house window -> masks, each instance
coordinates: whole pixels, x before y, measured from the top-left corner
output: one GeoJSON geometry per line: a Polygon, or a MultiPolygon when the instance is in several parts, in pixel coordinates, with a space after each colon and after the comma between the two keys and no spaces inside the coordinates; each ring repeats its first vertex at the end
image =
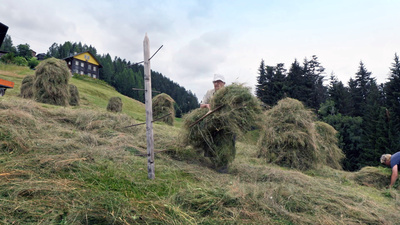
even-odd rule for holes
{"type": "Polygon", "coordinates": [[[81,67],[84,67],[84,63],[82,61],[81,63],[81,67]]]}
{"type": "Polygon", "coordinates": [[[93,78],[96,79],[96,75],[94,74],[93,73],[93,78]]]}
{"type": "Polygon", "coordinates": [[[96,66],[93,66],[93,71],[96,71],[96,66]]]}
{"type": "Polygon", "coordinates": [[[83,71],[80,71],[80,74],[83,75],[83,71]]]}
{"type": "Polygon", "coordinates": [[[88,73],[88,76],[91,77],[91,73],[88,73]]]}
{"type": "Polygon", "coordinates": [[[75,65],[78,66],[79,66],[79,62],[77,61],[75,61],[75,65]]]}
{"type": "Polygon", "coordinates": [[[91,69],[91,65],[89,63],[88,68],[90,71],[91,69]]]}

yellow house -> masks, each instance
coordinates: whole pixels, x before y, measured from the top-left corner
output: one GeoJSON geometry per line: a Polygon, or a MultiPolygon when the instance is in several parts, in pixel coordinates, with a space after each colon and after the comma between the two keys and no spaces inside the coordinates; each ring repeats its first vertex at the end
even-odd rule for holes
{"type": "Polygon", "coordinates": [[[86,52],[79,53],[75,55],[65,58],[64,59],[67,63],[68,66],[71,71],[72,74],[76,74],[87,75],[90,77],[97,79],[99,78],[99,68],[102,68],[102,66],[96,58],[90,52],[86,51],[86,52]]]}

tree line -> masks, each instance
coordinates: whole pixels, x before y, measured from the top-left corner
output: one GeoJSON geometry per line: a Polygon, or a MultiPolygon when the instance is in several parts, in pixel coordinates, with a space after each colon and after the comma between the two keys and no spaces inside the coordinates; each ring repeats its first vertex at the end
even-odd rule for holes
{"type": "Polygon", "coordinates": [[[378,166],[381,154],[387,153],[399,152],[400,138],[400,65],[399,56],[395,54],[394,61],[391,65],[389,77],[387,83],[377,84],[376,80],[367,69],[366,65],[361,61],[355,75],[355,79],[351,78],[346,85],[333,74],[329,75],[329,85],[324,85],[325,78],[324,73],[325,68],[319,63],[317,55],[312,56],[310,60],[305,59],[301,65],[296,59],[287,71],[282,63],[272,66],[266,65],[262,59],[258,72],[256,91],[257,97],[269,106],[274,106],[281,98],[288,97],[300,100],[308,107],[316,112],[319,119],[333,126],[338,132],[339,147],[345,152],[346,158],[343,162],[343,168],[350,171],[354,171],[366,166],[378,166]]]}
{"type": "MultiPolygon", "coordinates": [[[[46,58],[50,57],[54,57],[59,59],[63,59],[79,53],[87,51],[94,55],[103,67],[99,72],[99,79],[103,80],[115,88],[120,93],[133,98],[144,103],[144,91],[132,89],[144,89],[144,79],[143,81],[144,67],[140,64],[134,64],[117,56],[112,59],[109,53],[101,55],[99,54],[94,46],[68,41],[62,44],[53,43],[49,48],[46,54],[46,58]]],[[[153,92],[153,96],[160,92],[170,95],[175,101],[176,116],[179,117],[193,109],[198,107],[198,99],[191,91],[186,89],[162,74],[155,71],[151,71],[152,83],[153,90],[158,92],[153,92]]],[[[2,61],[8,63],[12,63],[20,65],[26,65],[17,63],[14,56],[31,59],[32,58],[30,48],[28,44],[15,46],[14,48],[10,35],[7,35],[0,49],[1,50],[10,52],[2,57],[2,61]]]]}

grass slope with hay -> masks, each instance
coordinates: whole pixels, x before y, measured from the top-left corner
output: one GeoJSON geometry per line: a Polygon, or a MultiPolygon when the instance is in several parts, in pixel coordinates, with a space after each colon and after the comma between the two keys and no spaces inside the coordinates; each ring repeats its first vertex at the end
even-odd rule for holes
{"type": "Polygon", "coordinates": [[[71,83],[78,87],[81,97],[81,106],[65,107],[44,104],[18,97],[23,76],[30,75],[17,69],[11,71],[0,64],[0,78],[15,81],[17,86],[0,99],[0,224],[400,224],[400,198],[398,189],[387,190],[382,188],[389,183],[390,169],[369,167],[353,173],[326,167],[302,172],[265,163],[265,159],[257,158],[259,150],[255,144],[259,131],[252,131],[238,140],[236,157],[231,166],[231,174],[220,174],[204,166],[202,159],[190,149],[178,147],[180,127],[155,123],[154,136],[156,152],[155,163],[156,180],[148,180],[147,174],[146,141],[145,126],[123,128],[128,124],[136,123],[138,118],[144,118],[144,106],[121,95],[124,105],[123,112],[116,114],[105,110],[109,97],[120,95],[110,87],[97,83],[98,81],[71,79],[71,83]],[[133,105],[126,107],[125,101],[133,105]]]}

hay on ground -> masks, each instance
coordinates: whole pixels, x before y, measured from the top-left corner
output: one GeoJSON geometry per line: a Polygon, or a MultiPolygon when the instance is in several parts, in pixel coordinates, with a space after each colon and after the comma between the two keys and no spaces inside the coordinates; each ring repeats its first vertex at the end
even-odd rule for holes
{"type": "Polygon", "coordinates": [[[152,99],[153,117],[154,118],[159,118],[169,114],[170,115],[165,117],[161,120],[165,123],[172,126],[174,124],[175,112],[174,105],[175,101],[168,95],[164,93],[156,96],[152,99]]]}
{"type": "Polygon", "coordinates": [[[34,76],[32,75],[28,75],[27,77],[26,75],[22,81],[22,82],[20,90],[20,95],[22,98],[26,98],[29,99],[33,97],[33,90],[34,76]]]}
{"type": "Polygon", "coordinates": [[[65,61],[58,59],[54,58],[50,58],[43,61],[38,65],[35,73],[35,77],[33,87],[33,92],[35,99],[39,102],[51,104],[56,105],[67,106],[69,101],[69,93],[68,82],[71,74],[67,65],[65,61]]]}
{"type": "Polygon", "coordinates": [[[119,97],[111,97],[109,100],[107,107],[107,110],[113,112],[122,112],[123,102],[122,104],[122,99],[119,97]]]}
{"type": "Polygon", "coordinates": [[[242,135],[254,127],[259,114],[261,112],[260,103],[257,98],[253,96],[248,88],[238,84],[233,84],[216,92],[211,101],[211,105],[212,109],[222,106],[222,107],[193,126],[194,122],[206,114],[209,110],[205,109],[197,109],[184,116],[184,140],[185,144],[190,145],[204,153],[204,156],[209,157],[216,168],[225,167],[234,160],[236,152],[235,145],[236,136],[242,135]]]}
{"type": "Polygon", "coordinates": [[[363,167],[360,171],[351,173],[350,177],[348,178],[353,180],[357,183],[364,186],[373,187],[379,189],[387,187],[390,183],[390,178],[391,176],[390,169],[379,167],[363,167]]]}
{"type": "Polygon", "coordinates": [[[71,84],[69,84],[69,94],[70,92],[69,104],[72,106],[79,106],[80,104],[80,98],[78,89],[75,85],[71,84]]]}
{"type": "Polygon", "coordinates": [[[265,158],[267,162],[276,164],[282,166],[302,170],[315,169],[324,164],[337,169],[341,168],[340,163],[344,155],[338,147],[334,129],[327,124],[321,123],[315,123],[316,119],[315,114],[304,106],[300,101],[291,98],[287,98],[278,102],[276,106],[265,112],[263,126],[258,143],[259,149],[259,157],[265,158]]]}

